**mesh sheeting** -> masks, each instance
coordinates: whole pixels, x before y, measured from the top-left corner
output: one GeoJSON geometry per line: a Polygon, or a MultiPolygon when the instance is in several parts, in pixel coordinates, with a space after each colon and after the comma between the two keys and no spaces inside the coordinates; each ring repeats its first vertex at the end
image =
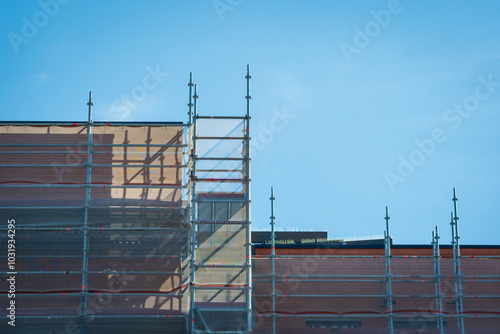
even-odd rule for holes
{"type": "Polygon", "coordinates": [[[207,307],[245,307],[245,303],[246,297],[244,288],[247,286],[246,281],[246,268],[244,268],[246,256],[245,241],[246,243],[246,231],[244,225],[234,224],[213,224],[209,225],[200,225],[210,229],[203,232],[198,232],[199,247],[196,252],[196,259],[198,264],[204,266],[197,269],[195,281],[198,288],[195,301],[200,305],[207,307]],[[233,265],[238,266],[234,268],[223,267],[233,265]],[[218,290],[221,286],[224,290],[218,290]]]}
{"type": "Polygon", "coordinates": [[[57,319],[53,318],[35,319],[27,319],[20,317],[16,323],[16,327],[9,326],[6,322],[0,322],[0,332],[5,333],[27,334],[40,333],[80,333],[80,329],[84,329],[85,333],[100,334],[108,334],[114,332],[109,328],[113,329],[120,328],[119,333],[131,334],[142,333],[155,333],[186,334],[186,322],[184,318],[174,317],[169,318],[165,317],[155,318],[144,317],[116,318],[100,318],[98,314],[94,317],[90,317],[84,322],[77,318],[69,318],[57,319]]]}
{"type": "Polygon", "coordinates": [[[199,244],[196,255],[197,263],[201,264],[220,265],[231,265],[229,264],[241,265],[245,264],[246,254],[245,250],[246,234],[245,226],[237,224],[212,224],[203,226],[212,229],[208,231],[199,231],[198,236],[199,244]]]}
{"type": "Polygon", "coordinates": [[[230,331],[246,332],[248,329],[246,314],[246,312],[242,311],[208,311],[200,310],[195,317],[195,322],[197,325],[196,329],[201,330],[206,330],[207,326],[211,332],[218,333],[218,332],[223,333],[230,331]]]}
{"type": "MultiPolygon", "coordinates": [[[[88,265],[89,275],[86,289],[89,293],[89,309],[91,300],[103,295],[104,303],[100,304],[99,314],[149,314],[186,313],[187,299],[184,295],[187,288],[187,241],[189,230],[180,228],[168,232],[134,231],[88,231],[88,265]]],[[[70,315],[79,310],[82,287],[82,255],[83,231],[27,231],[17,230],[16,235],[16,243],[18,251],[16,255],[16,268],[19,273],[16,278],[16,289],[19,300],[18,315],[70,315]]],[[[0,284],[1,291],[7,291],[7,280],[3,278],[0,284]]],[[[5,251],[6,247],[2,247],[2,259],[6,257],[5,251]]],[[[5,232],[2,232],[2,241],[6,240],[5,232]]]]}
{"type": "MultiPolygon", "coordinates": [[[[88,210],[88,226],[94,228],[186,228],[186,214],[184,210],[165,210],[161,208],[135,208],[119,207],[117,208],[93,208],[88,210]]],[[[68,228],[82,228],[84,224],[84,209],[52,209],[48,208],[38,209],[31,209],[28,207],[25,209],[2,209],[0,216],[6,219],[16,219],[16,224],[17,228],[37,228],[41,230],[44,228],[56,228],[65,230],[68,228]]]]}
{"type": "MultiPolygon", "coordinates": [[[[185,319],[166,318],[185,315],[189,308],[187,267],[190,230],[182,197],[185,169],[183,159],[185,155],[183,126],[161,125],[127,126],[93,126],[92,153],[88,152],[87,126],[78,125],[0,125],[0,165],[15,165],[0,167],[0,219],[16,219],[16,317],[28,316],[18,331],[36,332],[66,329],[70,321],[37,319],[32,317],[76,317],[77,328],[86,327],[89,332],[102,332],[110,323],[121,324],[120,332],[127,332],[130,328],[124,328],[125,319],[117,320],[118,316],[139,316],[143,319],[157,315],[166,316],[162,323],[151,322],[147,332],[165,331],[169,323],[185,330],[185,319]],[[86,313],[97,318],[86,317],[84,324],[80,323],[83,290],[88,293],[86,313]],[[88,280],[83,288],[84,249],[87,249],[88,267],[88,280]],[[92,158],[91,179],[91,192],[86,192],[88,168],[89,154],[92,158]],[[85,244],[85,225],[89,228],[85,244]],[[84,207],[89,194],[88,208],[84,207]]],[[[7,232],[0,232],[0,258],[6,259],[7,232]]],[[[1,292],[8,291],[6,277],[2,275],[0,285],[1,292]]],[[[5,315],[7,298],[2,298],[0,314],[5,315]]],[[[138,332],[138,326],[131,325],[129,332],[138,332]]],[[[144,324],[139,317],[136,322],[144,324]]]]}
{"type": "Polygon", "coordinates": [[[250,162],[247,157],[245,136],[247,132],[245,128],[246,120],[199,119],[197,123],[196,154],[199,160],[196,161],[195,188],[195,198],[199,200],[195,207],[197,219],[197,246],[195,257],[197,266],[195,274],[195,304],[196,314],[193,325],[196,330],[225,331],[248,331],[247,312],[247,291],[249,285],[250,268],[246,266],[247,258],[247,241],[250,231],[247,214],[247,167],[250,162]]]}
{"type": "Polygon", "coordinates": [[[242,160],[248,152],[246,152],[244,136],[246,132],[244,121],[239,120],[202,119],[197,121],[197,135],[199,139],[196,140],[196,155],[201,159],[197,163],[197,178],[200,182],[197,183],[197,192],[202,193],[221,193],[244,194],[244,179],[246,176],[245,168],[248,161],[242,160]],[[202,160],[207,158],[212,160],[202,160]]]}
{"type": "Polygon", "coordinates": [[[245,133],[245,124],[244,120],[240,119],[219,119],[216,118],[212,119],[197,119],[197,137],[223,137],[227,138],[231,137],[243,137],[245,133]]]}
{"type": "MultiPolygon", "coordinates": [[[[91,205],[102,206],[134,205],[141,206],[181,206],[182,189],[170,189],[162,186],[180,187],[183,183],[183,126],[93,126],[92,171],[91,183],[97,187],[92,187],[91,205]],[[110,186],[126,186],[130,187],[114,188],[110,186]]],[[[0,167],[0,185],[32,185],[31,188],[10,187],[8,193],[4,192],[0,193],[0,205],[39,206],[80,206],[85,204],[85,186],[87,178],[88,140],[86,126],[40,125],[1,125],[0,130],[0,151],[13,153],[0,153],[0,165],[40,165],[36,167],[0,167]],[[9,144],[20,144],[28,146],[9,146],[9,144]],[[40,185],[50,185],[39,189],[40,185]]]]}
{"type": "Polygon", "coordinates": [[[411,311],[415,311],[425,315],[430,319],[435,319],[434,315],[438,309],[435,302],[436,290],[434,272],[434,265],[433,258],[413,258],[395,258],[391,259],[392,279],[393,311],[397,316],[401,313],[404,318],[411,311]],[[417,274],[415,268],[419,268],[417,274]]]}
{"type": "MultiPolygon", "coordinates": [[[[483,312],[495,312],[500,317],[500,258],[471,258],[465,256],[460,259],[461,271],[463,276],[462,285],[463,303],[464,313],[472,313],[476,310],[483,312]]],[[[470,326],[479,322],[477,318],[469,318],[464,320],[470,326]]],[[[500,318],[496,319],[496,326],[500,325],[500,318]]]]}
{"type": "MultiPolygon", "coordinates": [[[[293,249],[280,257],[276,258],[275,264],[276,284],[276,325],[278,332],[295,333],[326,333],[341,328],[350,333],[386,333],[388,326],[387,282],[383,252],[375,257],[372,250],[343,250],[344,254],[359,254],[365,257],[321,257],[312,255],[324,255],[339,254],[339,250],[331,249],[302,250],[293,249]]],[[[439,285],[434,270],[434,258],[425,256],[432,255],[432,248],[423,256],[391,257],[391,273],[393,322],[397,333],[438,333],[439,308],[436,304],[436,294],[442,293],[442,316],[446,333],[461,333],[457,326],[455,284],[452,260],[447,253],[440,260],[441,279],[439,285]]],[[[467,332],[482,333],[494,333],[500,323],[499,258],[465,258],[461,259],[464,316],[464,326],[467,332]],[[491,275],[481,279],[480,275],[491,275]]],[[[258,255],[253,261],[253,308],[256,333],[269,333],[272,328],[272,302],[271,259],[267,256],[258,255]]],[[[270,254],[261,252],[256,254],[270,254]]]]}

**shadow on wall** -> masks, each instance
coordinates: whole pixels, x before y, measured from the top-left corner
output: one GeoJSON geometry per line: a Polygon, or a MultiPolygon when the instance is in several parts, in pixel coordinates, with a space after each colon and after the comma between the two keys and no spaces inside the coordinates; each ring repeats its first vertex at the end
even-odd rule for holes
{"type": "MultiPolygon", "coordinates": [[[[91,180],[92,186],[90,205],[101,206],[180,206],[182,194],[181,188],[167,188],[167,186],[182,186],[183,126],[93,126],[93,143],[91,180]]],[[[85,126],[10,126],[0,126],[0,166],[0,184],[11,187],[8,191],[0,193],[0,206],[83,206],[85,202],[85,187],[87,180],[87,131],[85,126]]]]}

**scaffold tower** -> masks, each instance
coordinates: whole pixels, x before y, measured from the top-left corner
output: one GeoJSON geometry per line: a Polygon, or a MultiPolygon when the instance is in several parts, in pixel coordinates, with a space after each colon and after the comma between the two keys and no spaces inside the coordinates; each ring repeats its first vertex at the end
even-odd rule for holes
{"type": "MultiPolygon", "coordinates": [[[[250,333],[252,317],[251,309],[251,278],[250,159],[250,76],[248,65],[246,78],[247,84],[247,110],[245,116],[203,116],[198,114],[197,101],[197,85],[194,86],[193,104],[189,103],[194,109],[192,117],[193,123],[190,129],[191,141],[191,152],[188,171],[190,180],[189,195],[191,203],[191,258],[190,263],[191,281],[190,290],[191,302],[189,327],[191,333],[250,333]]],[[[189,86],[193,86],[191,76],[189,86]]]]}

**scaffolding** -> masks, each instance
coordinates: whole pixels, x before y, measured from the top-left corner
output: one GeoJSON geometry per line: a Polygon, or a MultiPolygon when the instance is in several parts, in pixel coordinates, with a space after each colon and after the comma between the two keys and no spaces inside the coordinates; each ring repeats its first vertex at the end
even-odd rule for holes
{"type": "Polygon", "coordinates": [[[274,191],[271,192],[271,244],[257,247],[253,258],[255,333],[325,333],[336,328],[349,328],[348,333],[496,333],[500,320],[500,251],[482,251],[480,246],[462,249],[459,243],[457,207],[457,197],[453,189],[452,234],[451,246],[440,246],[437,225],[432,234],[431,246],[397,246],[392,244],[389,222],[389,211],[386,206],[383,248],[342,245],[314,244],[308,247],[293,248],[285,245],[276,249],[274,230],[274,191]]]}
{"type": "MultiPolygon", "coordinates": [[[[111,327],[123,333],[136,333],[140,331],[178,333],[251,333],[250,155],[250,74],[247,66],[247,115],[239,117],[199,116],[197,110],[197,88],[190,73],[188,122],[97,122],[92,119],[93,93],[89,93],[87,122],[0,122],[0,214],[2,221],[16,221],[16,270],[2,271],[1,292],[8,291],[6,276],[16,275],[17,322],[16,333],[31,333],[38,331],[82,333],[106,333],[111,327]]],[[[7,263],[7,228],[1,226],[1,258],[7,263]]],[[[1,323],[0,331],[10,328],[1,323]]]]}
{"type": "Polygon", "coordinates": [[[189,197],[192,204],[190,222],[192,226],[190,271],[191,275],[190,293],[192,306],[190,310],[190,333],[250,333],[252,317],[251,309],[251,270],[250,169],[250,74],[247,66],[246,80],[247,84],[247,111],[245,116],[199,116],[197,109],[197,86],[194,85],[193,123],[191,135],[192,141],[189,169],[190,182],[189,197]]]}
{"type": "MultiPolygon", "coordinates": [[[[68,327],[82,333],[104,333],[105,324],[118,325],[129,316],[137,317],[137,324],[165,317],[172,328],[180,328],[179,320],[183,321],[184,303],[187,278],[185,274],[188,252],[185,246],[189,230],[181,194],[185,186],[182,179],[183,153],[187,146],[183,141],[183,123],[134,124],[130,123],[92,122],[92,94],[89,95],[88,122],[5,122],[0,125],[1,215],[3,220],[12,219],[16,220],[16,289],[18,332],[33,332],[35,327],[48,331],[63,331],[68,327]]],[[[4,255],[6,237],[2,238],[2,259],[4,255]]]]}
{"type": "MultiPolygon", "coordinates": [[[[246,114],[242,116],[203,116],[198,113],[198,88],[190,74],[189,86],[188,122],[97,122],[92,119],[93,99],[89,93],[87,121],[81,122],[0,122],[0,218],[2,222],[15,221],[15,266],[1,271],[0,290],[4,295],[9,289],[7,278],[16,276],[16,333],[50,332],[107,333],[112,328],[122,333],[153,332],[184,333],[321,333],[344,329],[350,333],[447,333],[496,333],[500,320],[500,249],[462,246],[460,242],[456,192],[453,188],[453,210],[451,214],[451,245],[441,245],[437,227],[433,232],[430,246],[409,247],[393,245],[390,230],[389,208],[385,212],[385,233],[379,247],[366,248],[340,244],[318,243],[300,248],[292,248],[278,244],[275,233],[274,192],[271,188],[271,245],[251,247],[251,201],[250,70],[246,69],[246,114]]],[[[0,256],[6,264],[10,256],[6,242],[10,227],[0,227],[0,256]]],[[[8,299],[4,298],[0,314],[6,316],[8,299]]],[[[0,332],[10,329],[5,322],[0,324],[0,332]]]]}

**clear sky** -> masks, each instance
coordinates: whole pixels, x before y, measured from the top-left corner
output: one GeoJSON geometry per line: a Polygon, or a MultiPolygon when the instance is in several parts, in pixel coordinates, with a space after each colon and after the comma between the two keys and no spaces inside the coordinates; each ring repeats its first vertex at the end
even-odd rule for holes
{"type": "Polygon", "coordinates": [[[385,205],[390,206],[391,232],[396,243],[430,243],[433,227],[439,225],[443,243],[449,244],[452,188],[457,188],[461,242],[465,244],[499,244],[500,94],[500,1],[334,1],[192,0],[186,1],[0,0],[0,119],[9,121],[58,120],[86,120],[88,91],[93,90],[94,120],[187,121],[188,77],[192,71],[199,90],[199,113],[203,115],[243,115],[245,111],[245,71],[248,63],[251,67],[253,161],[252,170],[252,221],[255,228],[269,227],[269,194],[271,185],[275,187],[277,225],[282,228],[328,230],[330,238],[384,234],[385,205]]]}

